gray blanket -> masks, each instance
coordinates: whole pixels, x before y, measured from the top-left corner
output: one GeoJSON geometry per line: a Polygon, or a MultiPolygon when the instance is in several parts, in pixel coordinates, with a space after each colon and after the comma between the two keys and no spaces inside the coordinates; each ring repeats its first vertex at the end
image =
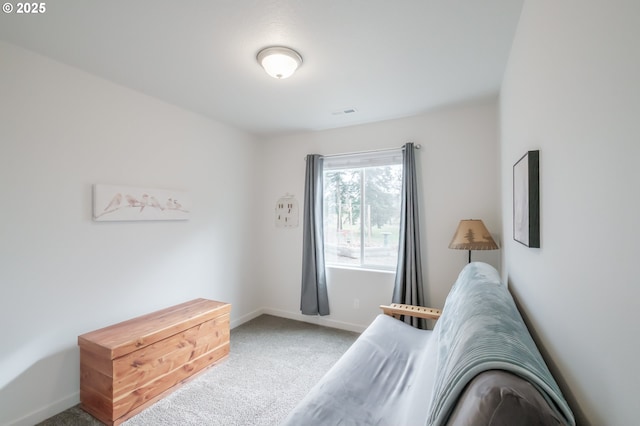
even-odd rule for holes
{"type": "Polygon", "coordinates": [[[536,386],[548,402],[569,425],[575,425],[574,417],[559,388],[544,362],[521,317],[509,292],[501,282],[497,271],[489,265],[475,262],[464,268],[447,298],[442,315],[433,332],[438,346],[437,365],[427,424],[432,425],[444,425],[465,386],[479,373],[489,370],[505,370],[526,379],[536,386]]]}

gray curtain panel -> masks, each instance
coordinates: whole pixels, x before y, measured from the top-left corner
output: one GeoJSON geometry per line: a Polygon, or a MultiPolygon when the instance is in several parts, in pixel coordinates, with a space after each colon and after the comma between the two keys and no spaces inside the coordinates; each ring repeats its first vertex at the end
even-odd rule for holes
{"type": "MultiPolygon", "coordinates": [[[[398,258],[392,303],[397,303],[424,306],[423,284],[420,245],[417,182],[415,162],[415,148],[413,143],[407,143],[404,148],[403,157],[403,176],[400,233],[398,258]]],[[[426,319],[403,316],[403,321],[419,329],[426,329],[426,319]]]]}
{"type": "Polygon", "coordinates": [[[306,160],[305,188],[303,226],[303,253],[301,299],[301,313],[307,315],[329,315],[329,307],[326,282],[323,236],[323,204],[322,181],[322,156],[315,154],[309,154],[306,160]]]}

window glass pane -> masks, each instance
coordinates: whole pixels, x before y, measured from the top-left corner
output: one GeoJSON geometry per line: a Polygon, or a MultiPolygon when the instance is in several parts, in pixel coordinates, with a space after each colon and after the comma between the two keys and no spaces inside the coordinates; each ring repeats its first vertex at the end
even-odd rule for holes
{"type": "Polygon", "coordinates": [[[324,176],[324,224],[325,246],[325,262],[353,265],[361,265],[361,224],[360,220],[361,180],[361,169],[348,169],[343,170],[326,172],[324,176]]]}
{"type": "Polygon", "coordinates": [[[329,264],[371,268],[396,269],[399,234],[402,170],[402,165],[395,160],[381,166],[379,160],[373,164],[365,162],[353,164],[351,168],[345,167],[346,163],[336,164],[337,168],[325,168],[323,193],[324,197],[324,222],[325,262],[329,264]]]}
{"type": "Polygon", "coordinates": [[[363,264],[391,268],[396,268],[399,236],[402,165],[369,168],[365,169],[364,218],[364,225],[365,239],[363,264]]]}

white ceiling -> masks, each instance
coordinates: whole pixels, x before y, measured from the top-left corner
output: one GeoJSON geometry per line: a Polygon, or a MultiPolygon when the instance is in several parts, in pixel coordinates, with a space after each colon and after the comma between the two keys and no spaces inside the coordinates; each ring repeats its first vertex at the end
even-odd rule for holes
{"type": "Polygon", "coordinates": [[[46,2],[46,13],[37,15],[0,14],[0,39],[37,52],[155,97],[256,134],[271,134],[305,130],[324,129],[414,115],[440,106],[496,93],[499,89],[523,0],[177,0],[54,0],[46,2]],[[302,67],[289,79],[277,80],[268,76],[254,59],[259,49],[271,45],[286,45],[298,51],[304,59],[302,67]],[[355,114],[334,115],[345,108],[356,108],[355,114]]]}

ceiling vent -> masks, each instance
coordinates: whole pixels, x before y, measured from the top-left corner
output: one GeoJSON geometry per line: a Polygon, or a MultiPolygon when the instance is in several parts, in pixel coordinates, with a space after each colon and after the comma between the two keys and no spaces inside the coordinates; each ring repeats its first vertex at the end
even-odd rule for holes
{"type": "Polygon", "coordinates": [[[340,110],[332,112],[332,115],[336,116],[352,114],[357,112],[358,111],[354,108],[345,108],[340,110]]]}

